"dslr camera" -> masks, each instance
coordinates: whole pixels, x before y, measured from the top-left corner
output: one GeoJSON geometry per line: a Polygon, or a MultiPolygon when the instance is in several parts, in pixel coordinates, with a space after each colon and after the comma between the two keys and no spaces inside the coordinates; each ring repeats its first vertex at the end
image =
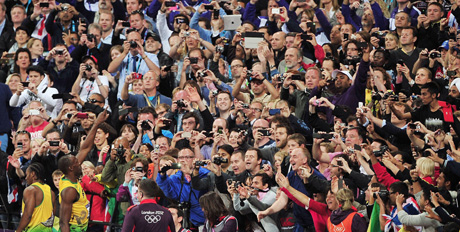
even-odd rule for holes
{"type": "Polygon", "coordinates": [[[85,65],[85,70],[87,71],[91,71],[92,70],[92,66],[88,64],[85,65]]]}
{"type": "Polygon", "coordinates": [[[144,120],[143,122],[142,120],[141,127],[144,131],[146,131],[152,129],[148,122],[151,120],[144,120]]]}
{"type": "Polygon", "coordinates": [[[205,166],[206,164],[206,162],[202,161],[196,161],[195,164],[195,166],[205,166]]]}
{"type": "Polygon", "coordinates": [[[137,48],[138,44],[137,45],[136,41],[130,41],[129,43],[131,48],[137,48]]]}
{"type": "Polygon", "coordinates": [[[182,108],[186,107],[186,106],[182,99],[178,100],[176,102],[178,108],[182,108]]]}
{"type": "Polygon", "coordinates": [[[216,157],[213,159],[213,163],[219,165],[223,163],[228,163],[228,159],[226,158],[218,157],[216,157]]]}
{"type": "Polygon", "coordinates": [[[383,145],[379,148],[381,149],[377,151],[373,151],[374,155],[377,157],[383,156],[384,153],[388,150],[389,150],[389,147],[387,145],[383,145]]]}
{"type": "Polygon", "coordinates": [[[88,34],[87,36],[87,40],[93,42],[95,38],[96,37],[92,34],[88,34]]]}
{"type": "Polygon", "coordinates": [[[124,149],[123,145],[120,144],[118,148],[116,150],[117,159],[121,162],[125,160],[124,158],[124,154],[126,150],[127,149],[124,149]]]}

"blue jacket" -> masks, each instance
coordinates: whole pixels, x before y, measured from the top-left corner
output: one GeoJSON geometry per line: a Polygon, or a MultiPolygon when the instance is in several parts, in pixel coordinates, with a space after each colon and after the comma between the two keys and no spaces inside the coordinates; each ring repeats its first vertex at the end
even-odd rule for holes
{"type": "MultiPolygon", "coordinates": [[[[309,211],[302,207],[296,204],[294,204],[293,209],[294,216],[298,224],[305,228],[309,227],[314,226],[313,220],[311,215],[309,211]]],[[[297,190],[301,192],[311,198],[312,196],[313,198],[312,193],[308,192],[306,188],[305,187],[303,180],[299,177],[295,171],[291,171],[288,175],[287,177],[291,186],[297,190]]],[[[315,169],[314,170],[313,175],[315,175],[322,179],[326,180],[326,178],[319,172],[315,169]]]]}
{"type": "MultiPolygon", "coordinates": [[[[166,196],[167,197],[180,202],[190,202],[191,206],[190,213],[190,221],[196,226],[203,225],[205,221],[204,214],[199,203],[199,198],[207,191],[199,191],[194,189],[190,192],[191,188],[191,184],[183,175],[183,171],[178,171],[177,173],[169,177],[166,175],[163,176],[159,173],[156,180],[157,183],[166,196]],[[182,184],[180,183],[183,178],[183,184],[182,193],[180,193],[182,184]]],[[[209,172],[209,170],[200,167],[199,174],[199,178],[205,178],[209,172]]]]}
{"type": "MultiPolygon", "coordinates": [[[[139,94],[133,95],[134,94],[129,94],[129,98],[123,102],[126,104],[126,105],[136,107],[140,109],[141,108],[149,105],[146,100],[144,96],[139,94]]],[[[150,101],[152,106],[155,107],[160,103],[165,103],[172,106],[172,102],[171,98],[165,96],[157,92],[156,96],[154,97],[152,101],[150,101]]]]}
{"type": "MultiPolygon", "coordinates": [[[[191,19],[190,24],[190,28],[194,29],[198,31],[201,38],[206,41],[210,43],[212,43],[212,36],[213,32],[210,30],[205,29],[199,26],[199,18],[203,15],[196,11],[191,19]]],[[[219,34],[220,37],[224,37],[229,39],[233,38],[232,34],[228,31],[222,30],[219,34]]],[[[219,13],[221,17],[225,15],[227,15],[223,9],[221,8],[219,13]]]]}

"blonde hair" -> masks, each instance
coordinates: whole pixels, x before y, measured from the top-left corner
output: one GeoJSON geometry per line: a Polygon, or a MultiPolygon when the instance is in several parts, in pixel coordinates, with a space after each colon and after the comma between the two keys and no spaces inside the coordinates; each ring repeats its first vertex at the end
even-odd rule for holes
{"type": "Polygon", "coordinates": [[[85,161],[80,165],[83,165],[94,170],[95,168],[95,166],[89,161],[85,161]]]}
{"type": "Polygon", "coordinates": [[[29,49],[34,45],[32,44],[36,41],[42,42],[40,39],[36,38],[30,38],[27,43],[27,48],[29,49]]]}
{"type": "Polygon", "coordinates": [[[416,166],[419,169],[420,173],[426,176],[432,176],[434,175],[435,167],[435,162],[430,159],[426,157],[420,157],[416,162],[416,166]]]}
{"type": "Polygon", "coordinates": [[[399,39],[395,34],[391,33],[387,33],[385,36],[385,40],[388,36],[389,39],[391,39],[395,40],[397,45],[396,44],[396,49],[400,48],[401,46],[399,39]]]}
{"type": "Polygon", "coordinates": [[[7,86],[13,77],[18,77],[21,82],[22,80],[20,74],[16,73],[12,73],[14,74],[10,74],[7,78],[5,83],[7,86]]]}
{"type": "Polygon", "coordinates": [[[353,192],[351,190],[347,189],[341,189],[336,193],[336,197],[338,201],[341,205],[342,211],[350,210],[352,208],[352,204],[354,200],[353,192]]]}
{"type": "Polygon", "coordinates": [[[285,151],[279,151],[273,156],[277,157],[277,156],[281,158],[281,160],[282,160],[289,155],[289,153],[285,151]]]}

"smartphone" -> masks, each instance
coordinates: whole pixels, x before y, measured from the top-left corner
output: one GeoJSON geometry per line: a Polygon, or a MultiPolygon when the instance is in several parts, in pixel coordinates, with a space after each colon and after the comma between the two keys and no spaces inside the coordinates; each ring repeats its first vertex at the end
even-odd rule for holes
{"type": "Polygon", "coordinates": [[[172,123],[172,121],[170,120],[164,120],[163,122],[165,126],[170,126],[172,123]]]}
{"type": "Polygon", "coordinates": [[[154,151],[155,153],[159,153],[160,151],[160,146],[159,145],[155,145],[154,147],[154,151]]]}
{"type": "Polygon", "coordinates": [[[343,34],[344,38],[344,40],[348,41],[349,39],[349,34],[343,34]]]}
{"type": "Polygon", "coordinates": [[[124,22],[122,22],[122,26],[125,27],[130,27],[130,25],[131,27],[130,22],[126,21],[124,22]]]}
{"type": "Polygon", "coordinates": [[[343,179],[339,179],[338,182],[338,189],[340,189],[338,190],[343,189],[343,179]]]}
{"type": "Polygon", "coordinates": [[[42,8],[47,7],[49,7],[49,3],[47,2],[43,2],[38,5],[42,8]]]}
{"type": "Polygon", "coordinates": [[[23,143],[21,142],[17,142],[17,149],[23,149],[23,143]]]}
{"type": "Polygon", "coordinates": [[[450,77],[452,77],[456,75],[456,71],[447,71],[446,75],[450,77]]]}
{"type": "Polygon", "coordinates": [[[5,53],[5,58],[9,59],[13,59],[15,55],[15,53],[7,53],[6,55],[5,53]]]}
{"type": "Polygon", "coordinates": [[[219,10],[214,9],[213,12],[213,19],[218,20],[216,19],[220,19],[219,18],[220,13],[219,10]]]}
{"type": "Polygon", "coordinates": [[[85,18],[81,18],[80,21],[81,24],[86,24],[87,22],[85,18]]]}
{"type": "Polygon", "coordinates": [[[49,145],[52,146],[59,146],[59,141],[49,141],[49,145]]]}
{"type": "Polygon", "coordinates": [[[416,129],[417,128],[416,124],[412,123],[409,123],[408,126],[410,129],[416,129]]]}
{"type": "Polygon", "coordinates": [[[280,14],[280,8],[272,8],[272,14],[280,14]]]}
{"type": "Polygon", "coordinates": [[[304,40],[310,40],[313,38],[311,36],[305,33],[301,34],[301,39],[304,40]]]}
{"type": "Polygon", "coordinates": [[[0,59],[0,64],[8,64],[9,63],[9,59],[0,59]]]}
{"type": "Polygon", "coordinates": [[[21,82],[21,83],[25,89],[26,88],[29,86],[29,82],[21,82]]]}
{"type": "Polygon", "coordinates": [[[210,4],[205,4],[204,6],[205,10],[213,10],[214,8],[214,6],[210,4]]]}
{"type": "Polygon", "coordinates": [[[35,109],[31,109],[30,108],[29,113],[30,116],[35,115],[40,115],[40,111],[35,109]]]}
{"type": "Polygon", "coordinates": [[[355,150],[360,151],[362,150],[361,146],[356,144],[355,143],[354,148],[355,150]]]}
{"type": "Polygon", "coordinates": [[[311,29],[315,28],[315,23],[313,22],[307,22],[307,27],[311,29]]]}
{"type": "Polygon", "coordinates": [[[270,136],[271,134],[269,130],[265,129],[259,129],[258,132],[259,132],[264,136],[270,136]]]}
{"type": "Polygon", "coordinates": [[[278,114],[280,114],[280,109],[270,109],[269,111],[269,115],[272,116],[278,114]]]}
{"type": "Polygon", "coordinates": [[[363,106],[363,102],[359,102],[358,104],[358,108],[362,108],[363,106]]]}
{"type": "Polygon", "coordinates": [[[182,138],[190,138],[191,136],[191,132],[183,132],[182,134],[182,138]]]}
{"type": "Polygon", "coordinates": [[[172,7],[176,6],[176,3],[172,1],[166,1],[165,4],[166,7],[172,7]]]}
{"type": "Polygon", "coordinates": [[[179,163],[172,163],[170,167],[172,169],[180,169],[181,168],[181,164],[179,163]]]}
{"type": "Polygon", "coordinates": [[[76,117],[82,119],[87,119],[88,118],[88,114],[86,113],[77,113],[76,117]]]}

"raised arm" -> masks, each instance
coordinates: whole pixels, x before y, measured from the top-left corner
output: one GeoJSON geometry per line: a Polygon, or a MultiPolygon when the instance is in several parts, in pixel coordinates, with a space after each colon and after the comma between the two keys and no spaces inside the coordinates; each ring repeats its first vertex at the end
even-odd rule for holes
{"type": "Polygon", "coordinates": [[[104,110],[103,112],[99,114],[95,121],[93,126],[87,136],[87,137],[80,148],[80,150],[77,155],[76,157],[80,164],[81,163],[85,160],[85,159],[88,154],[91,150],[94,144],[95,135],[99,125],[104,122],[107,118],[107,110],[104,110]]]}

